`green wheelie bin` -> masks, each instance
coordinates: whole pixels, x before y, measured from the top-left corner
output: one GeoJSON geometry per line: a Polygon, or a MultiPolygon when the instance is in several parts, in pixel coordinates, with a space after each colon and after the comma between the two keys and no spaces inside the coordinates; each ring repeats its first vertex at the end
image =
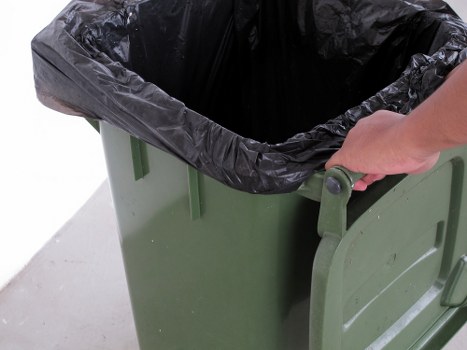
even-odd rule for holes
{"type": "Polygon", "coordinates": [[[63,12],[31,42],[37,95],[44,104],[61,112],[92,118],[102,137],[134,317],[141,350],[284,350],[439,349],[467,320],[467,207],[466,165],[467,147],[445,152],[436,167],[423,175],[388,177],[363,193],[352,193],[352,186],[358,175],[337,167],[323,173],[324,163],[342,143],[348,131],[360,119],[382,108],[407,115],[432,93],[467,55],[467,28],[442,1],[406,0],[125,0],[72,0],[63,12]]]}
{"type": "Polygon", "coordinates": [[[467,194],[465,166],[467,159],[467,147],[446,152],[433,170],[423,175],[389,178],[375,185],[363,194],[352,194],[352,175],[340,168],[312,176],[296,193],[272,195],[255,195],[235,190],[199,173],[179,160],[151,146],[134,146],[135,141],[127,133],[101,122],[101,131],[107,162],[109,178],[120,229],[122,250],[141,349],[231,349],[254,350],[407,349],[439,349],[467,321],[467,261],[467,219],[465,215],[467,194]]]}

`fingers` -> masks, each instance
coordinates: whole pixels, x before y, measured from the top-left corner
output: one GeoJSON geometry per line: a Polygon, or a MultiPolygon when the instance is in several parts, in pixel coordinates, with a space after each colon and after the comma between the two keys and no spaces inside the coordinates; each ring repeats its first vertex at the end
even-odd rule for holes
{"type": "Polygon", "coordinates": [[[367,174],[355,183],[353,190],[358,191],[365,191],[369,185],[373,184],[374,182],[382,180],[385,176],[386,175],[380,174],[367,174]]]}
{"type": "MultiPolygon", "coordinates": [[[[383,174],[368,174],[364,176],[354,184],[353,190],[358,191],[365,191],[369,185],[373,184],[373,183],[381,180],[387,175],[383,174]]],[[[325,165],[326,170],[327,170],[334,166],[341,164],[341,162],[339,158],[339,151],[338,151],[331,157],[325,165]]]]}
{"type": "Polygon", "coordinates": [[[360,180],[358,180],[354,185],[353,190],[356,191],[364,191],[366,190],[368,186],[364,181],[360,180]]]}

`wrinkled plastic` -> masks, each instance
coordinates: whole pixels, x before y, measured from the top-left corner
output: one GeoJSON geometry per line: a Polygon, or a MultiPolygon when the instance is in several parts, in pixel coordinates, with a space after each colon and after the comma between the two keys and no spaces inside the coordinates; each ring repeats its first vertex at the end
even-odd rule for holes
{"type": "Polygon", "coordinates": [[[34,38],[32,46],[36,88],[39,99],[46,105],[65,113],[103,120],[122,129],[154,146],[178,157],[202,172],[233,188],[254,193],[280,193],[293,191],[316,171],[321,170],[325,162],[341,145],[347,133],[358,120],[382,108],[407,114],[432,93],[443,81],[448,73],[465,58],[467,43],[466,25],[456,17],[445,3],[440,1],[349,0],[141,0],[125,1],[83,0],[72,1],[54,21],[34,38]]]}

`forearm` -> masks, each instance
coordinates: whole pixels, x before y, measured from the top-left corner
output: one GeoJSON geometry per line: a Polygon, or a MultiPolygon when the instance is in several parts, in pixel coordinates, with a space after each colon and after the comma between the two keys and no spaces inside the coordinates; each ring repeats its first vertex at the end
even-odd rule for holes
{"type": "Polygon", "coordinates": [[[467,62],[465,62],[423,103],[407,116],[385,110],[381,110],[368,117],[361,119],[349,132],[341,149],[335,153],[327,163],[326,169],[336,165],[341,165],[353,171],[368,174],[357,183],[355,189],[364,190],[366,186],[386,175],[405,173],[418,173],[428,170],[436,163],[440,151],[467,143],[467,62]]]}
{"type": "Polygon", "coordinates": [[[401,138],[410,147],[421,152],[431,153],[440,151],[467,143],[467,62],[463,62],[456,70],[430,97],[405,118],[401,124],[401,138]]]}

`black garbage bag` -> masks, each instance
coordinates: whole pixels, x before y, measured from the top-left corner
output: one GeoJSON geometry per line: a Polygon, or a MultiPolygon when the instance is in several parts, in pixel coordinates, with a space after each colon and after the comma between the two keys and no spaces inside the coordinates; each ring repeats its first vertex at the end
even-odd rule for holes
{"type": "Polygon", "coordinates": [[[414,0],[244,0],[73,0],[54,21],[33,39],[32,45],[35,80],[38,97],[45,105],[65,113],[103,120],[158,148],[173,154],[202,172],[233,188],[254,193],[280,193],[293,191],[314,172],[322,169],[324,164],[341,145],[347,133],[359,119],[381,108],[407,114],[432,93],[443,81],[449,72],[465,58],[467,43],[467,27],[444,2],[414,0]]]}

